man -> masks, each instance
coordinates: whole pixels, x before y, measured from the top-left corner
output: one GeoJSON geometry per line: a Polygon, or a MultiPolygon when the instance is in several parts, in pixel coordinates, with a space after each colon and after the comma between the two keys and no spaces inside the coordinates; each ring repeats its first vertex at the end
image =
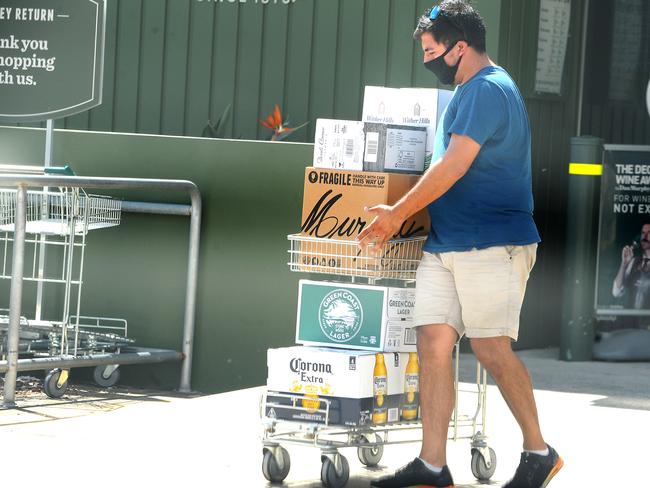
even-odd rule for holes
{"type": "Polygon", "coordinates": [[[420,386],[423,438],[420,456],[391,476],[371,483],[375,487],[396,488],[417,485],[453,488],[453,480],[446,461],[446,440],[454,399],[451,355],[455,344],[463,334],[468,335],[473,352],[495,380],[522,431],[524,452],[513,479],[504,486],[511,488],[544,488],[564,463],[555,451],[547,445],[541,434],[531,380],[525,367],[511,349],[511,341],[517,339],[520,312],[527,280],[535,261],[537,243],[540,239],[532,217],[532,196],[530,130],[525,106],[516,85],[506,72],[491,61],[485,51],[485,26],[479,14],[461,0],[446,0],[420,18],[413,38],[420,40],[424,54],[424,66],[435,74],[442,83],[459,85],[442,118],[436,138],[435,162],[412,189],[393,206],[381,205],[368,209],[376,218],[359,236],[359,245],[363,248],[373,241],[380,249],[394,234],[405,219],[427,205],[431,220],[431,228],[416,278],[416,324],[418,328],[418,350],[421,367],[420,386]]]}
{"type": "Polygon", "coordinates": [[[614,280],[612,292],[614,297],[619,298],[628,293],[630,308],[639,309],[646,309],[650,308],[650,224],[642,224],[640,238],[640,242],[634,242],[632,246],[624,246],[621,257],[621,263],[617,274],[614,280]],[[638,249],[638,256],[634,255],[638,249]]]}

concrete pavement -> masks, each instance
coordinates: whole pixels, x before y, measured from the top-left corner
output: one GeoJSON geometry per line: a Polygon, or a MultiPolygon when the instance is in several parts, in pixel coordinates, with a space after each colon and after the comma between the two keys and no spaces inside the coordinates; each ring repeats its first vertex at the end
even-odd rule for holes
{"type": "MultiPolygon", "coordinates": [[[[34,487],[174,486],[223,487],[269,487],[261,472],[262,451],[260,439],[259,402],[263,387],[205,396],[185,397],[168,393],[115,389],[107,394],[92,388],[73,388],[62,400],[50,400],[38,392],[18,399],[19,409],[0,410],[0,439],[3,449],[1,482],[7,486],[34,487]]],[[[650,432],[650,363],[567,363],[556,360],[557,350],[523,351],[520,356],[530,368],[535,384],[540,417],[545,437],[565,458],[565,466],[551,484],[551,488],[571,487],[650,486],[645,449],[650,432]]],[[[489,443],[499,458],[491,486],[499,486],[511,476],[518,462],[521,439],[518,429],[496,387],[488,386],[487,431],[489,443]]],[[[340,452],[349,460],[351,473],[349,488],[368,487],[370,479],[390,472],[418,454],[418,444],[385,446],[384,456],[377,468],[369,469],[359,463],[354,449],[344,449],[340,452]]],[[[289,488],[320,488],[320,453],[316,448],[287,446],[291,457],[291,471],[282,486],[289,488]]],[[[473,478],[470,468],[469,440],[461,440],[449,443],[448,458],[457,486],[463,488],[483,486],[473,478]]],[[[461,357],[461,379],[471,382],[474,369],[472,356],[461,357]]]]}

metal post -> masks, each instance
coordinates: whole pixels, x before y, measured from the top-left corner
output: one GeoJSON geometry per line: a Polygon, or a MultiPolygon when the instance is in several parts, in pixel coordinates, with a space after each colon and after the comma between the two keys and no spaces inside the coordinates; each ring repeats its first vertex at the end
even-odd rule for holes
{"type": "Polygon", "coordinates": [[[44,162],[46,168],[51,166],[53,154],[53,120],[48,118],[46,125],[46,136],[45,155],[44,162]]]}
{"type": "Polygon", "coordinates": [[[585,0],[585,3],[583,15],[582,38],[581,45],[580,66],[579,77],[578,96],[577,117],[577,127],[576,136],[582,136],[582,115],[584,95],[584,79],[586,59],[587,38],[589,9],[589,0],[585,0]]]}
{"type": "Polygon", "coordinates": [[[594,292],[600,185],[602,170],[602,139],[590,136],[571,138],[571,161],[569,165],[569,183],[567,207],[567,224],[563,302],[560,337],[560,358],[569,361],[582,361],[591,360],[594,340],[594,292]]]}
{"type": "Polygon", "coordinates": [[[201,199],[198,191],[192,191],[191,196],[192,210],[190,220],[190,237],[188,263],[188,269],[186,293],[186,300],[184,322],[183,342],[182,351],[185,357],[181,369],[181,379],[179,391],[185,393],[191,392],[191,378],[192,356],[197,291],[198,275],[199,248],[201,216],[201,199]]]}
{"type": "Polygon", "coordinates": [[[4,394],[3,407],[15,407],[15,388],[17,373],[19,338],[19,332],[22,298],[24,255],[26,224],[26,205],[27,193],[26,186],[18,185],[17,193],[12,270],[12,276],[10,292],[10,307],[7,346],[8,351],[7,355],[8,369],[5,375],[4,394]]]}
{"type": "MultiPolygon", "coordinates": [[[[36,321],[42,319],[43,291],[44,283],[43,281],[46,258],[46,236],[41,234],[40,238],[37,290],[35,316],[36,321]]],[[[52,118],[47,120],[44,166],[46,169],[52,165],[53,153],[53,122],[52,118]]],[[[45,213],[47,212],[48,199],[47,194],[48,188],[44,186],[45,197],[43,202],[45,213]]]]}

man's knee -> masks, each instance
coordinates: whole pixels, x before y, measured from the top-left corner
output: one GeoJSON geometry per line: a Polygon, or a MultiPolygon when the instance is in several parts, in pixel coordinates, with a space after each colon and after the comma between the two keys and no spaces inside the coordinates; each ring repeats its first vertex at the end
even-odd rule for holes
{"type": "Polygon", "coordinates": [[[446,324],[436,324],[434,325],[421,326],[417,328],[417,347],[421,362],[429,360],[436,360],[451,357],[451,353],[458,338],[457,332],[450,326],[446,324]]]}
{"type": "Polygon", "coordinates": [[[496,337],[494,338],[474,338],[470,339],[471,348],[479,362],[494,376],[499,375],[508,355],[512,353],[509,337],[496,337]]]}

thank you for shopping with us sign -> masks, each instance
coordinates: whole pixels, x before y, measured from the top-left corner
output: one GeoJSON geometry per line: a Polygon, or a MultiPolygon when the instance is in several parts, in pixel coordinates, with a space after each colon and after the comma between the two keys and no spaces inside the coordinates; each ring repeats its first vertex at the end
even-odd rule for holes
{"type": "Polygon", "coordinates": [[[0,0],[0,120],[15,122],[36,121],[63,117],[87,110],[101,104],[105,26],[105,0],[0,0]]]}

